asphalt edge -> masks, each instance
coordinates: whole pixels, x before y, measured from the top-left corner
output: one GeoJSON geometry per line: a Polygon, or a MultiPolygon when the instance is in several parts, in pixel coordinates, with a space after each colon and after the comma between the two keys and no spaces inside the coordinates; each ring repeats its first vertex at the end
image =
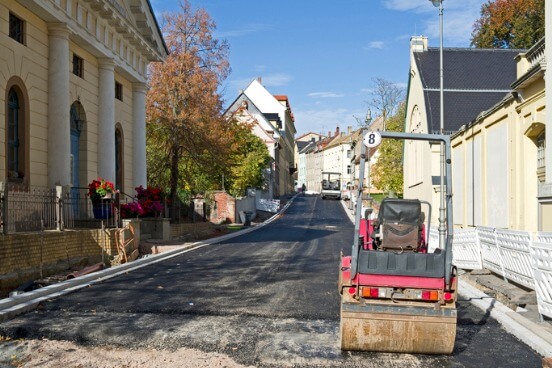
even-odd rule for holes
{"type": "Polygon", "coordinates": [[[150,264],[155,264],[194,250],[213,244],[225,241],[257,230],[271,223],[281,216],[289,207],[298,194],[296,194],[275,214],[265,221],[249,228],[238,231],[218,237],[191,243],[183,243],[181,247],[156,255],[151,255],[137,260],[71,279],[25,293],[13,296],[8,298],[0,299],[0,323],[7,321],[19,315],[30,311],[37,308],[38,304],[46,300],[55,298],[63,295],[92,285],[146,266],[150,264]]]}
{"type": "MultiPolygon", "coordinates": [[[[552,334],[542,327],[509,308],[494,298],[490,296],[463,280],[459,278],[458,282],[459,288],[458,292],[459,296],[468,301],[498,321],[507,332],[513,335],[543,357],[548,357],[552,356],[552,334]]],[[[346,206],[345,202],[341,201],[342,205],[350,220],[354,223],[354,217],[346,206]]]]}

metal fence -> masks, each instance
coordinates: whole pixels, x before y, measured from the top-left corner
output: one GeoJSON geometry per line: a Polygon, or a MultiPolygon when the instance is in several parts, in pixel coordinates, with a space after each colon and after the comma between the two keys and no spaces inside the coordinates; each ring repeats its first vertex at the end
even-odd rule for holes
{"type": "Polygon", "coordinates": [[[119,227],[120,223],[120,208],[121,202],[120,197],[103,200],[99,203],[92,203],[87,195],[87,188],[65,187],[57,187],[53,189],[38,187],[30,187],[23,184],[13,183],[0,183],[0,226],[3,234],[9,234],[47,230],[56,230],[86,228],[119,227]]]}
{"type": "MultiPolygon", "coordinates": [[[[88,187],[63,187],[59,186],[53,189],[41,187],[30,187],[23,184],[7,182],[0,182],[0,233],[9,234],[47,230],[82,229],[109,227],[122,227],[121,212],[122,206],[131,202],[138,202],[137,198],[124,193],[117,193],[111,198],[105,199],[98,203],[93,203],[88,196],[88,187]]],[[[161,211],[154,214],[159,217],[171,218],[172,222],[179,222],[194,217],[194,206],[178,200],[173,204],[169,201],[164,201],[161,211]]],[[[208,207],[204,214],[210,213],[208,207]]]]}

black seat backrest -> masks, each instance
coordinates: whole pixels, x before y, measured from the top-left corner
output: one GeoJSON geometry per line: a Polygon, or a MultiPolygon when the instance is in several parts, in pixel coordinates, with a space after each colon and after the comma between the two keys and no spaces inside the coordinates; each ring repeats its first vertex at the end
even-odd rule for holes
{"type": "Polygon", "coordinates": [[[390,249],[404,251],[414,251],[417,249],[419,240],[419,232],[422,220],[421,211],[421,205],[420,200],[387,198],[382,201],[378,217],[381,228],[381,246],[383,250],[390,249]]]}
{"type": "Polygon", "coordinates": [[[380,224],[387,223],[411,224],[420,226],[421,216],[421,201],[414,199],[384,198],[381,203],[378,218],[380,224]]]}

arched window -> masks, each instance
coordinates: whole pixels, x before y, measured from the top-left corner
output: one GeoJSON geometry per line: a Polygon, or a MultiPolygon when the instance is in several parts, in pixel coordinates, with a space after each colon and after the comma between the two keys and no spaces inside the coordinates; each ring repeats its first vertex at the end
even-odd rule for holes
{"type": "Polygon", "coordinates": [[[7,175],[9,179],[17,181],[24,178],[25,174],[25,141],[24,128],[25,108],[23,99],[18,90],[14,87],[11,87],[8,93],[7,105],[7,143],[6,147],[7,153],[7,175]]]}
{"type": "Polygon", "coordinates": [[[117,190],[123,191],[124,188],[123,181],[124,180],[123,175],[124,170],[123,163],[123,137],[121,128],[117,125],[115,132],[115,156],[116,162],[115,160],[116,168],[115,166],[116,174],[116,180],[115,185],[117,190]]]}

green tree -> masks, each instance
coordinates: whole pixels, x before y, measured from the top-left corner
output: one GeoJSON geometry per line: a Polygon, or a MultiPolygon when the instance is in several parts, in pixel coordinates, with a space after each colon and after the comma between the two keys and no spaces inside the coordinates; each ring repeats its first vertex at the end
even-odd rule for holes
{"type": "Polygon", "coordinates": [[[228,180],[229,193],[234,196],[240,196],[245,194],[245,190],[249,187],[258,188],[264,187],[264,182],[265,178],[263,172],[268,169],[271,161],[271,157],[265,144],[261,139],[253,134],[250,126],[238,124],[231,121],[234,140],[232,148],[230,170],[228,180]]]}
{"type": "MultiPolygon", "coordinates": [[[[387,192],[392,191],[398,194],[403,192],[403,149],[404,145],[403,140],[384,139],[378,148],[379,156],[372,169],[372,181],[375,186],[387,192]]],[[[403,132],[406,115],[406,103],[404,102],[399,104],[396,114],[388,118],[386,128],[387,131],[403,132]]]]}
{"type": "Polygon", "coordinates": [[[494,0],[483,4],[480,11],[481,17],[474,24],[472,34],[471,45],[480,48],[529,48],[544,36],[545,28],[545,0],[494,0]]]}

